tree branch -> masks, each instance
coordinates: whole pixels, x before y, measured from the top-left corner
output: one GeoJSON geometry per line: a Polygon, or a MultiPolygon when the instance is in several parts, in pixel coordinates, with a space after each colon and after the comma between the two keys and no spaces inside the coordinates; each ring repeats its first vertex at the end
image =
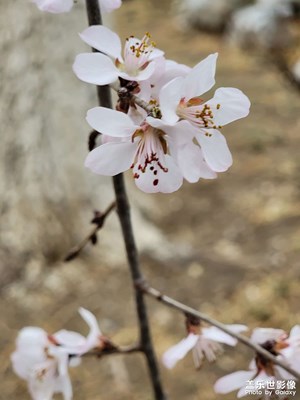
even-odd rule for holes
{"type": "MultiPolygon", "coordinates": [[[[132,280],[143,280],[140,270],[137,252],[131,223],[129,206],[123,176],[124,175],[120,174],[112,178],[116,197],[117,209],[122,229],[132,280]]],[[[152,343],[150,329],[148,319],[146,306],[142,292],[134,286],[136,306],[139,324],[140,336],[140,346],[146,358],[152,385],[156,400],[166,400],[161,381],[158,367],[152,343]]],[[[89,23],[91,25],[101,24],[102,22],[98,0],[86,0],[86,5],[89,23]]],[[[112,108],[112,101],[109,86],[102,86],[97,88],[98,99],[101,106],[112,108]]]]}
{"type": "MultiPolygon", "coordinates": [[[[127,255],[128,261],[133,282],[137,281],[145,281],[140,270],[139,262],[131,223],[130,210],[125,187],[123,175],[119,174],[113,178],[115,193],[116,193],[117,209],[119,216],[123,234],[127,255]]],[[[143,351],[145,353],[151,378],[156,400],[165,400],[166,398],[161,384],[159,372],[155,355],[153,348],[146,307],[142,291],[135,287],[135,298],[139,322],[140,336],[140,344],[143,351]]]]}
{"type": "MultiPolygon", "coordinates": [[[[131,93],[128,93],[129,96],[133,99],[134,103],[141,107],[142,108],[149,114],[151,114],[153,110],[154,107],[153,106],[148,104],[148,103],[137,96],[131,93]]],[[[121,88],[119,84],[115,83],[110,84],[110,86],[112,89],[118,93],[121,88]]],[[[122,89],[124,89],[123,87],[122,89]]]]}
{"type": "Polygon", "coordinates": [[[253,342],[249,339],[241,334],[232,332],[222,323],[172,298],[163,294],[156,289],[148,285],[145,281],[137,280],[136,282],[136,286],[139,290],[148,295],[168,306],[175,309],[198,318],[203,321],[208,323],[218,328],[224,332],[235,338],[239,341],[275,364],[281,367],[290,373],[295,377],[299,379],[300,378],[300,374],[284,362],[279,359],[266,350],[261,346],[253,342]]]}
{"type": "MultiPolygon", "coordinates": [[[[114,347],[107,349],[96,351],[98,350],[93,350],[86,353],[81,356],[82,357],[94,357],[101,358],[105,356],[116,354],[130,354],[138,352],[142,352],[141,346],[137,345],[131,345],[133,346],[121,347],[114,347]]],[[[72,357],[72,355],[69,356],[72,357]]]]}
{"type": "Polygon", "coordinates": [[[65,262],[68,262],[76,258],[87,244],[87,243],[91,241],[95,244],[97,240],[96,234],[103,226],[104,223],[109,214],[116,208],[116,203],[112,202],[110,206],[102,213],[97,217],[95,217],[93,221],[97,219],[99,221],[97,222],[91,222],[96,224],[96,225],[91,231],[79,244],[75,246],[70,250],[69,251],[64,259],[65,262]]]}

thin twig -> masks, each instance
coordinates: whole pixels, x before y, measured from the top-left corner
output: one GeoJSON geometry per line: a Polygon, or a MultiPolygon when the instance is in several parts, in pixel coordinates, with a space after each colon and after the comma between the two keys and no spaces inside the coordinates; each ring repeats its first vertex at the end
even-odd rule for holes
{"type": "Polygon", "coordinates": [[[145,281],[141,280],[136,280],[136,287],[144,293],[169,306],[182,312],[193,316],[218,328],[224,332],[235,338],[240,342],[249,347],[269,360],[275,364],[281,367],[290,373],[296,378],[300,378],[300,374],[284,362],[279,359],[266,350],[261,346],[255,343],[246,337],[238,333],[234,333],[229,329],[222,323],[172,298],[163,294],[156,289],[148,285],[145,281]]]}
{"type": "Polygon", "coordinates": [[[142,352],[141,346],[137,345],[131,345],[133,346],[121,347],[115,347],[110,349],[100,350],[101,351],[93,350],[88,352],[82,355],[82,357],[93,357],[102,358],[102,357],[114,354],[130,354],[138,352],[142,352]]]}
{"type": "MultiPolygon", "coordinates": [[[[90,26],[95,25],[102,25],[102,18],[99,6],[99,0],[86,0],[86,8],[87,12],[88,20],[90,26]]],[[[112,104],[110,92],[110,89],[108,85],[104,85],[106,86],[97,86],[97,94],[99,102],[100,105],[104,107],[111,108],[112,108],[112,104]]],[[[96,48],[91,51],[97,52],[96,48]]]]}
{"type": "MultiPolygon", "coordinates": [[[[117,209],[122,229],[124,242],[126,247],[127,257],[133,283],[136,279],[143,279],[140,269],[136,247],[131,223],[129,206],[123,176],[124,175],[120,174],[112,178],[116,195],[117,209]]],[[[155,354],[152,343],[147,311],[143,293],[134,286],[136,307],[137,311],[140,334],[140,346],[146,358],[152,385],[156,400],[166,400],[161,381],[155,354]]],[[[101,13],[99,7],[99,0],[86,0],[86,5],[89,23],[89,25],[97,25],[102,24],[101,13]]],[[[98,86],[97,89],[99,104],[104,107],[113,108],[110,90],[109,86],[98,86]]]]}
{"type": "Polygon", "coordinates": [[[110,206],[100,215],[99,219],[99,223],[96,223],[96,225],[91,231],[79,244],[75,246],[69,251],[64,259],[65,262],[68,262],[76,258],[80,253],[86,245],[88,243],[94,239],[98,231],[102,228],[105,221],[108,216],[116,207],[116,203],[112,202],[110,206]]]}
{"type": "MultiPolygon", "coordinates": [[[[146,102],[137,96],[131,93],[130,96],[133,99],[135,104],[136,104],[142,108],[149,114],[151,114],[153,110],[154,107],[150,105],[146,102]]],[[[110,84],[110,86],[112,89],[118,93],[119,89],[120,91],[120,86],[117,82],[110,84]]]]}
{"type": "MultiPolygon", "coordinates": [[[[119,174],[113,178],[114,185],[117,203],[117,209],[122,229],[124,241],[125,243],[128,261],[133,282],[137,281],[143,281],[143,276],[140,269],[137,251],[131,223],[130,212],[130,208],[127,197],[123,175],[119,174]]],[[[145,300],[142,292],[135,285],[135,296],[140,332],[140,344],[146,356],[147,361],[156,400],[165,400],[166,398],[161,384],[159,371],[155,355],[153,348],[145,300]]]]}

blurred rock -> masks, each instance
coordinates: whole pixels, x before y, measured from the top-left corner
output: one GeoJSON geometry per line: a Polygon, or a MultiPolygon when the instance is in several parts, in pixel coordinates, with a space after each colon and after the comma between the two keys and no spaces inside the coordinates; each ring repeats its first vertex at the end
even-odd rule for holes
{"type": "MultiPolygon", "coordinates": [[[[0,177],[1,215],[0,238],[0,262],[1,286],[26,271],[26,265],[51,266],[64,258],[69,249],[85,237],[91,228],[89,223],[94,209],[104,210],[114,198],[111,179],[94,175],[82,165],[87,152],[87,142],[90,129],[85,120],[86,111],[97,104],[95,87],[78,81],[72,71],[72,64],[76,54],[88,48],[80,40],[76,32],[80,32],[86,25],[84,4],[76,4],[72,13],[55,16],[40,12],[34,5],[19,0],[18,5],[13,2],[1,2],[0,7],[1,36],[0,47],[4,61],[0,66],[1,103],[0,116],[2,129],[0,153],[1,160],[0,177]]],[[[168,257],[178,253],[175,247],[170,248],[160,230],[141,215],[139,204],[135,201],[135,230],[139,238],[138,242],[140,251],[150,252],[152,257],[168,257]]],[[[99,245],[93,249],[93,255],[104,263],[119,264],[124,262],[123,244],[118,219],[110,217],[100,235],[99,245]]],[[[143,198],[143,205],[147,208],[147,198],[143,198]]],[[[134,192],[139,190],[132,186],[134,192]]]]}
{"type": "Polygon", "coordinates": [[[230,42],[238,45],[244,48],[255,47],[261,47],[269,49],[274,49],[282,48],[288,44],[290,40],[289,33],[285,21],[287,18],[292,16],[293,12],[290,0],[259,0],[253,5],[247,6],[233,13],[228,29],[228,38],[230,42]]]}
{"type": "Polygon", "coordinates": [[[190,27],[213,31],[219,31],[223,30],[227,23],[228,19],[233,12],[239,8],[252,2],[252,0],[183,0],[179,0],[176,7],[179,15],[178,22],[183,29],[192,28],[190,27]]]}

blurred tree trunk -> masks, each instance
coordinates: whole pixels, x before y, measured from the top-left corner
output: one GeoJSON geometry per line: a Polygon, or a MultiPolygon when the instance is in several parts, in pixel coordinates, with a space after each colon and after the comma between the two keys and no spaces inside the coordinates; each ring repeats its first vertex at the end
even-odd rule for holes
{"type": "MultiPolygon", "coordinates": [[[[87,148],[87,139],[88,127],[84,120],[85,111],[93,101],[88,96],[93,93],[90,87],[79,83],[73,75],[71,68],[73,59],[80,42],[76,34],[84,22],[80,9],[69,14],[56,16],[39,12],[34,5],[20,0],[15,2],[4,2],[0,3],[1,27],[1,50],[2,54],[1,75],[2,101],[0,115],[2,126],[2,134],[0,179],[1,185],[0,263],[1,283],[5,283],[34,258],[50,264],[62,258],[66,251],[84,231],[75,233],[91,215],[92,205],[96,201],[91,196],[93,186],[98,180],[82,167],[87,148]]],[[[104,209],[110,195],[102,195],[104,209]]]]}
{"type": "MultiPolygon", "coordinates": [[[[63,259],[69,249],[86,235],[90,229],[89,225],[94,207],[104,210],[114,198],[110,179],[94,175],[82,166],[87,152],[87,140],[90,128],[85,121],[86,111],[97,104],[95,87],[77,80],[72,71],[72,64],[76,54],[87,49],[76,34],[86,27],[86,16],[83,3],[77,3],[70,14],[53,15],[40,12],[34,5],[21,0],[0,3],[0,44],[3,61],[0,66],[1,101],[0,116],[2,131],[0,179],[1,207],[0,246],[0,286],[23,273],[25,267],[36,261],[41,267],[47,265],[51,266],[63,259]]],[[[161,233],[137,211],[135,218],[135,231],[144,233],[138,237],[139,248],[150,252],[151,256],[164,257],[174,253],[163,240],[161,233]]],[[[101,261],[114,263],[123,261],[123,253],[115,249],[123,249],[117,218],[111,217],[101,238],[101,261]]],[[[140,203],[145,207],[145,195],[140,203]]],[[[97,251],[92,251],[98,258],[97,251]]]]}

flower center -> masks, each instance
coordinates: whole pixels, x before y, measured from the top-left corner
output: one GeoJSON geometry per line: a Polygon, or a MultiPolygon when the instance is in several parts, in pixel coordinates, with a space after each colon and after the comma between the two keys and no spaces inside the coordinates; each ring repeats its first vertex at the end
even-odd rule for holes
{"type": "Polygon", "coordinates": [[[157,186],[159,182],[158,172],[161,171],[165,173],[168,173],[168,168],[164,166],[164,155],[167,154],[167,144],[164,132],[145,123],[141,127],[139,130],[135,131],[132,137],[132,141],[138,139],[138,144],[133,163],[131,167],[134,173],[134,178],[137,179],[141,176],[139,175],[150,171],[153,175],[153,185],[157,186]]]}
{"type": "Polygon", "coordinates": [[[126,71],[129,75],[136,76],[139,72],[147,67],[149,63],[149,58],[155,46],[156,46],[154,42],[150,40],[151,38],[150,34],[147,32],[141,40],[134,38],[136,37],[131,36],[128,38],[126,40],[124,51],[124,62],[123,66],[117,59],[116,62],[117,67],[121,69],[126,71]]]}
{"type": "MultiPolygon", "coordinates": [[[[203,100],[199,97],[195,97],[187,101],[183,98],[180,102],[176,110],[177,114],[180,118],[188,120],[192,124],[197,127],[202,128],[208,128],[219,129],[223,127],[219,125],[217,126],[214,121],[214,114],[209,104],[203,104],[203,100]]],[[[220,109],[221,105],[217,103],[217,109],[220,109]]],[[[212,135],[206,132],[207,137],[212,135]]]]}

